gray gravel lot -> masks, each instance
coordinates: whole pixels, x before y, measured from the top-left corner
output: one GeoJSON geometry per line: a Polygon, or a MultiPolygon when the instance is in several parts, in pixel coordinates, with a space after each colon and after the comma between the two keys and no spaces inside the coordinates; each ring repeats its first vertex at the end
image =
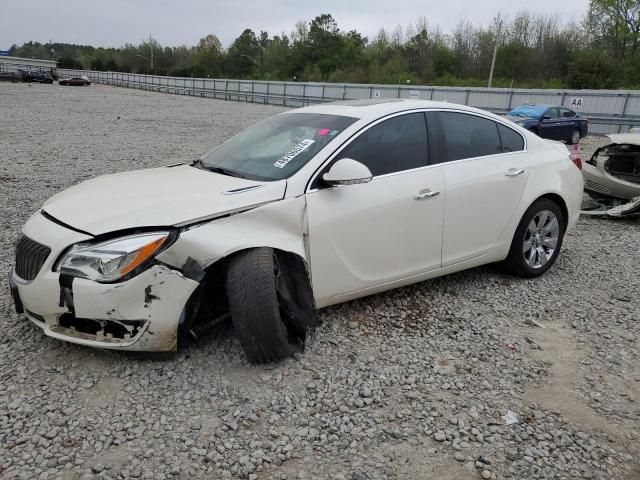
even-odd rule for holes
{"type": "MultiPolygon", "coordinates": [[[[231,333],[204,341],[170,360],[156,361],[75,346],[50,339],[13,311],[6,278],[2,275],[0,291],[0,478],[308,479],[563,479],[567,478],[640,479],[640,222],[584,219],[567,238],[557,265],[541,279],[523,280],[504,275],[495,266],[476,269],[323,310],[321,327],[303,355],[273,366],[248,366],[231,333]],[[502,417],[512,411],[519,422],[507,426],[502,417]]],[[[281,110],[275,107],[174,96],[101,86],[73,87],[0,83],[0,272],[10,271],[14,242],[24,221],[52,194],[87,178],[106,173],[165,164],[200,154],[253,122],[281,110]]],[[[592,149],[599,139],[585,141],[585,149],[592,149]]]]}

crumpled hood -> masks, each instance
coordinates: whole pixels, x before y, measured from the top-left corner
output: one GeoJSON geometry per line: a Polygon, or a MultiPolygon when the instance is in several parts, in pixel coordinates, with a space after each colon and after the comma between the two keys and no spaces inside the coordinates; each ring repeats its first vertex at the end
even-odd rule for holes
{"type": "Polygon", "coordinates": [[[640,133],[625,133],[621,134],[609,134],[605,136],[610,139],[612,143],[617,144],[627,144],[636,145],[640,146],[640,133]]]}
{"type": "Polygon", "coordinates": [[[223,175],[185,165],[180,165],[110,174],[86,181],[61,192],[50,198],[43,206],[44,211],[58,220],[76,228],[95,235],[136,227],[174,226],[259,204],[282,199],[286,190],[286,180],[262,182],[223,175]]]}

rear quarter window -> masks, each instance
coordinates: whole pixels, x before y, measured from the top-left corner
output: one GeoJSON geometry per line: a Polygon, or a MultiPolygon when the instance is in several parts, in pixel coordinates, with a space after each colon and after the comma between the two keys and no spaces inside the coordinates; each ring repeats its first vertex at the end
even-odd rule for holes
{"type": "Polygon", "coordinates": [[[504,153],[515,152],[524,150],[524,140],[522,136],[517,132],[512,129],[501,124],[497,124],[502,146],[502,152],[504,153]]]}

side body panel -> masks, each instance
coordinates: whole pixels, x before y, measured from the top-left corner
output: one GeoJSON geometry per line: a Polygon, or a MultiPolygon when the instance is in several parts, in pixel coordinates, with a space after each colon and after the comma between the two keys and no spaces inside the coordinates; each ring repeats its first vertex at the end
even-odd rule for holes
{"type": "Polygon", "coordinates": [[[583,181],[580,171],[569,158],[569,154],[560,151],[556,147],[531,133],[527,133],[527,139],[530,163],[528,181],[523,193],[521,201],[512,218],[500,237],[495,248],[501,258],[506,258],[517,226],[525,212],[537,199],[545,195],[556,195],[563,199],[568,212],[567,231],[571,230],[578,221],[583,195],[583,181]]]}
{"type": "Polygon", "coordinates": [[[524,213],[532,203],[542,196],[550,194],[560,196],[565,202],[568,212],[567,232],[574,227],[580,215],[580,208],[583,196],[582,179],[580,172],[569,159],[567,154],[562,153],[534,134],[521,130],[526,136],[529,151],[530,167],[528,179],[521,200],[493,248],[484,255],[466,260],[424,273],[417,274],[383,284],[318,300],[317,307],[324,307],[411,284],[472,268],[489,263],[501,261],[507,257],[515,231],[524,213]]]}

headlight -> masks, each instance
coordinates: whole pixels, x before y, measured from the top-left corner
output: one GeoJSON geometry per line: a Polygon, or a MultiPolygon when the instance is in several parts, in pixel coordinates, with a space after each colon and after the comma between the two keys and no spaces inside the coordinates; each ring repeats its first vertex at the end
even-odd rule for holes
{"type": "Polygon", "coordinates": [[[77,277],[85,278],[100,282],[110,282],[115,281],[127,275],[151,259],[172,236],[172,232],[154,232],[127,236],[95,244],[87,243],[76,244],[62,257],[58,264],[57,269],[62,273],[77,277]]]}

